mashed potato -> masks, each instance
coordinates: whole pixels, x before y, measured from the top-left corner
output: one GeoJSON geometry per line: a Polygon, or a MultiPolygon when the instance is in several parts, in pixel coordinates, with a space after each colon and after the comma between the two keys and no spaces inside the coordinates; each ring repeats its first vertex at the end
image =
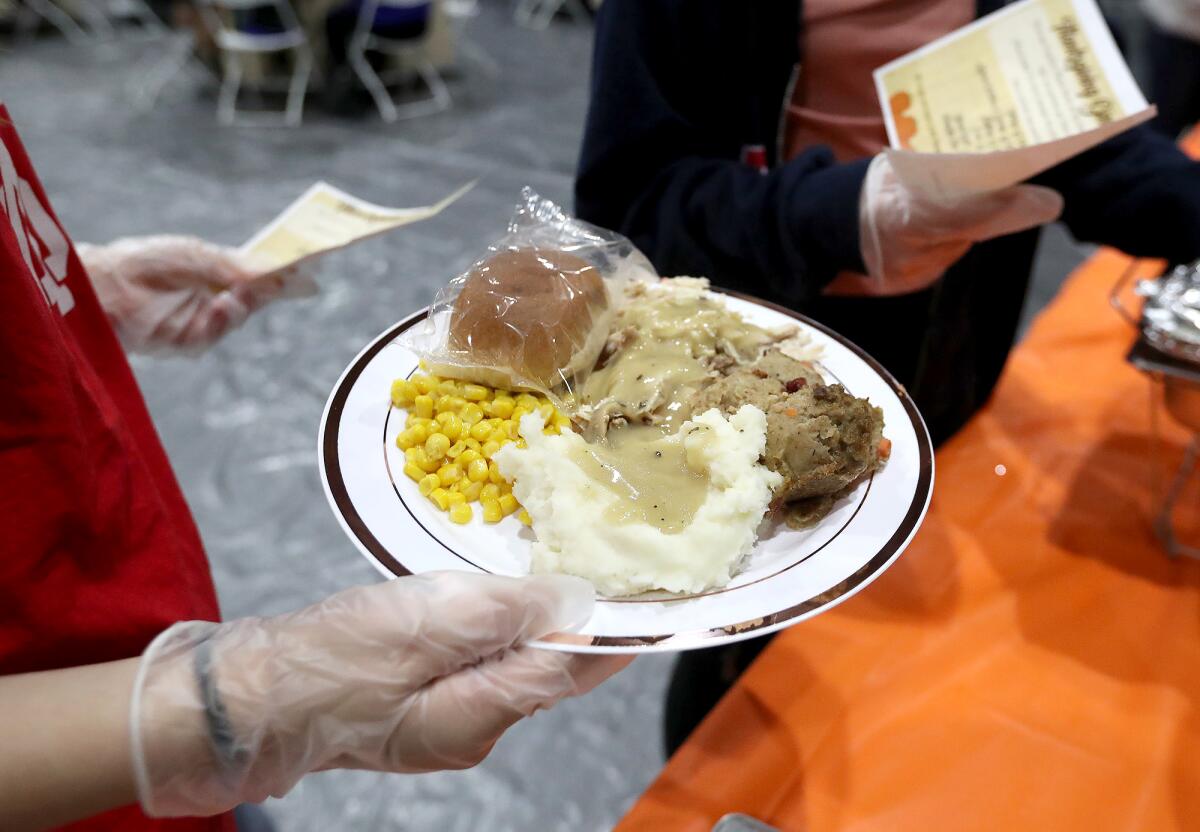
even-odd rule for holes
{"type": "MultiPolygon", "coordinates": [[[[688,594],[725,585],[756,540],[757,529],[780,477],[757,462],[765,447],[766,418],[762,410],[747,404],[727,419],[714,408],[685,423],[677,435],[664,442],[681,443],[687,467],[698,477],[706,478],[702,500],[680,529],[671,534],[650,523],[628,518],[618,523],[612,519],[621,499],[609,489],[599,487],[578,460],[589,447],[578,434],[544,435],[541,416],[536,412],[522,417],[519,430],[529,446],[525,450],[510,444],[494,455],[502,475],[514,481],[513,491],[531,517],[538,540],[531,546],[533,572],[564,572],[589,579],[603,595],[622,596],[658,589],[688,594]]],[[[639,499],[659,499],[654,494],[643,494],[639,499]]]]}

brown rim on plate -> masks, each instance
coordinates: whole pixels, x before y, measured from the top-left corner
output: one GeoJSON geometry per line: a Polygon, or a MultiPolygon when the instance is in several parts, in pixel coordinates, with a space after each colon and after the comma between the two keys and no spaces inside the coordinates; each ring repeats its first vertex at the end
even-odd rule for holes
{"type": "MultiPolygon", "coordinates": [[[[778,629],[783,623],[836,603],[869,583],[903,548],[917,529],[929,501],[933,474],[933,449],[926,425],[906,391],[880,363],[854,343],[820,323],[787,308],[745,294],[719,289],[713,290],[776,311],[832,338],[860,358],[888,384],[901,402],[916,435],[918,447],[918,480],[912,502],[896,531],[870,560],[847,578],[827,590],[793,606],[759,618],[715,628],[672,634],[637,636],[599,636],[565,633],[543,638],[543,642],[577,646],[610,647],[665,646],[678,648],[699,647],[714,639],[745,638],[760,630],[778,629]]],[[[341,417],[350,392],[365,367],[402,332],[427,317],[428,309],[423,309],[390,328],[363,351],[343,376],[331,396],[321,428],[322,470],[332,502],[360,546],[393,575],[401,577],[412,574],[372,533],[351,502],[340,467],[338,442],[341,417]]],[[[426,534],[450,552],[481,572],[487,571],[447,546],[418,520],[401,497],[400,502],[426,534]]],[[[831,542],[832,538],[815,551],[767,577],[774,577],[815,554],[831,542]]],[[[638,599],[604,599],[618,603],[634,602],[638,599]]],[[[386,417],[383,440],[386,444],[386,417]]]]}

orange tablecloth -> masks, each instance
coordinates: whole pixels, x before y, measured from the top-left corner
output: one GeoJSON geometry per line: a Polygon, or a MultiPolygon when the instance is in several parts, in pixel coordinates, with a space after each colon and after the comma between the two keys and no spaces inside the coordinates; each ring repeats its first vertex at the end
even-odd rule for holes
{"type": "MultiPolygon", "coordinates": [[[[786,830],[921,830],[1164,830],[1200,828],[1200,562],[1168,560],[1151,532],[1153,447],[1148,380],[1123,361],[1133,333],[1108,306],[1106,296],[1129,260],[1103,250],[1078,270],[1015,351],[992,403],[938,453],[935,492],[929,516],[909,550],[875,584],[840,607],[782,633],[678,753],[620,825],[619,830],[707,830],[724,814],[740,810],[786,830]]],[[[1171,464],[1178,461],[1186,436],[1163,417],[1171,464]]],[[[1193,510],[1200,502],[1195,489],[1185,499],[1193,510]]]]}

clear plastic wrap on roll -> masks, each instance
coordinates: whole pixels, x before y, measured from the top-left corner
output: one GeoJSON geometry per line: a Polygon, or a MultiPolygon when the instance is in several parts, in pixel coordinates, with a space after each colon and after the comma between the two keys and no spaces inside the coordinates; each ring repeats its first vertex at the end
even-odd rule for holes
{"type": "Polygon", "coordinates": [[[422,358],[432,373],[508,389],[525,389],[543,392],[569,408],[577,391],[599,360],[613,323],[620,283],[657,278],[652,266],[627,238],[575,219],[557,205],[526,188],[503,237],[488,247],[490,253],[439,291],[425,321],[402,334],[398,342],[422,358]]]}

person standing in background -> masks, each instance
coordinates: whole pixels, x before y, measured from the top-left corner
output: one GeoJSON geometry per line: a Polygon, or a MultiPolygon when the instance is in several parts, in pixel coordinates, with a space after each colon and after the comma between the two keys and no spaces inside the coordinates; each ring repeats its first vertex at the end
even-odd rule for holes
{"type": "MultiPolygon", "coordinates": [[[[1129,131],[1019,186],[940,203],[906,189],[881,153],[888,141],[871,73],[874,69],[1003,6],[998,0],[820,0],[737,3],[720,0],[607,0],[598,15],[590,101],[575,189],[579,217],[622,232],[644,251],[662,274],[708,275],[714,283],[796,309],[844,334],[879,359],[908,390],[922,412],[936,445],[947,440],[988,400],[1017,332],[1041,225],[1060,217],[1077,239],[1113,245],[1131,254],[1180,262],[1200,257],[1200,167],[1149,126],[1129,131]]],[[[667,750],[675,749],[764,645],[758,640],[681,656],[667,696],[667,750]]]]}

